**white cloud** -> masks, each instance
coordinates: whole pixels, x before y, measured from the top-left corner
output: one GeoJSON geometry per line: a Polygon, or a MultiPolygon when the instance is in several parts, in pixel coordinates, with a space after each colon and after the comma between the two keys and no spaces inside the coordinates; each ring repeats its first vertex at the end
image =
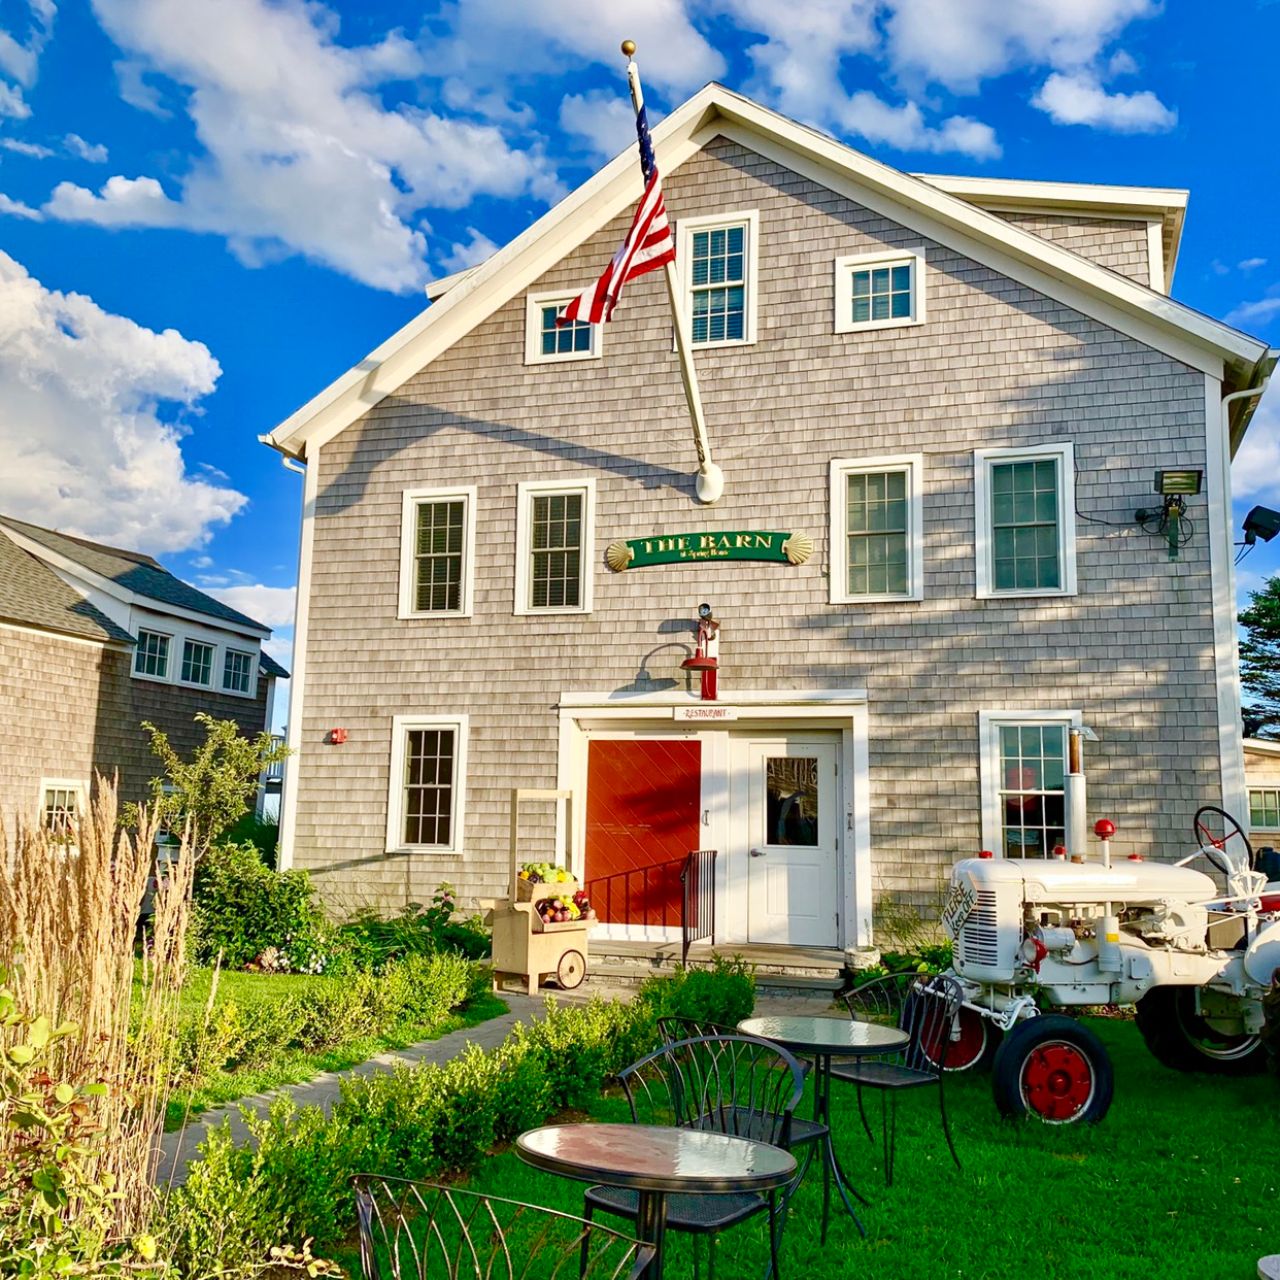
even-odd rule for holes
{"type": "Polygon", "coordinates": [[[594,159],[610,160],[629,145],[636,143],[636,117],[627,97],[619,93],[593,90],[585,94],[572,94],[564,96],[559,111],[559,123],[563,130],[585,140],[594,159]]]}
{"type": "Polygon", "coordinates": [[[28,0],[27,30],[19,36],[11,30],[0,29],[0,70],[28,88],[35,83],[40,56],[51,34],[56,11],[54,0],[28,0]]]}
{"type": "Polygon", "coordinates": [[[63,138],[64,145],[69,152],[78,158],[91,163],[105,163],[108,159],[108,150],[105,145],[89,143],[77,133],[69,133],[63,138]]]}
{"type": "Polygon", "coordinates": [[[0,117],[6,117],[16,119],[25,119],[30,117],[31,111],[20,90],[8,83],[0,83],[0,117]]]}
{"type": "Polygon", "coordinates": [[[965,116],[951,116],[936,126],[929,126],[916,102],[907,102],[895,108],[868,91],[859,91],[851,96],[841,109],[840,118],[843,127],[873,143],[886,144],[899,150],[966,154],[976,159],[992,159],[1002,154],[994,129],[982,122],[965,116]]]}
{"type": "Polygon", "coordinates": [[[205,543],[212,525],[227,522],[247,501],[240,492],[193,477],[187,470],[180,443],[199,401],[213,391],[221,369],[207,347],[170,329],[158,333],[104,310],[86,296],[47,289],[14,260],[0,251],[0,457],[0,511],[72,533],[154,553],[173,552],[205,543]]]}
{"type": "Polygon", "coordinates": [[[54,153],[51,149],[40,144],[28,142],[20,139],[4,137],[0,139],[0,147],[13,153],[27,156],[31,158],[42,159],[51,157],[54,153]]]}
{"type": "Polygon", "coordinates": [[[1266,265],[1268,260],[1262,257],[1250,257],[1241,261],[1237,264],[1237,268],[1241,271],[1247,273],[1266,265]]]}
{"type": "Polygon", "coordinates": [[[1150,133],[1167,131],[1177,124],[1177,113],[1166,106],[1149,90],[1132,93],[1108,92],[1090,71],[1081,71],[1068,74],[1053,72],[1032,99],[1032,105],[1046,112],[1055,123],[1066,125],[1084,125],[1121,133],[1150,133]]]}
{"type": "Polygon", "coordinates": [[[1280,314],[1280,295],[1276,295],[1241,304],[1227,314],[1225,320],[1228,324],[1237,325],[1254,324],[1266,324],[1280,314]]]}
{"type": "Polygon", "coordinates": [[[192,557],[190,563],[193,568],[198,569],[209,569],[214,563],[212,556],[202,554],[192,557]]]}
{"type": "Polygon", "coordinates": [[[1116,78],[1125,75],[1137,74],[1139,68],[1135,59],[1126,50],[1117,50],[1110,58],[1107,63],[1107,77],[1116,78]]]}
{"type": "Polygon", "coordinates": [[[209,594],[231,607],[272,629],[292,626],[295,613],[296,587],[272,587],[257,583],[209,589],[209,594]]]}
{"type": "Polygon", "coordinates": [[[1253,418],[1243,441],[1232,463],[1232,489],[1236,499],[1251,498],[1272,506],[1280,506],[1280,405],[1273,392],[1271,397],[1264,397],[1253,418]]]}
{"type": "Polygon", "coordinates": [[[235,0],[193,6],[183,0],[95,0],[95,12],[133,70],[164,77],[189,91],[184,99],[204,152],[168,194],[154,177],[116,175],[96,193],[68,182],[58,186],[46,209],[53,216],[111,226],[176,226],[223,235],[235,254],[251,265],[297,252],[377,288],[405,292],[427,280],[426,243],[415,216],[423,207],[462,209],[480,195],[552,201],[563,192],[539,146],[512,147],[495,125],[445,117],[412,105],[384,106],[379,89],[423,76],[429,68],[423,53],[395,31],[373,44],[350,46],[338,43],[338,18],[318,3],[235,0]]]}
{"type": "Polygon", "coordinates": [[[497,252],[499,246],[481,232],[472,227],[467,227],[467,241],[453,243],[448,254],[441,259],[441,264],[447,272],[459,272],[484,261],[497,252]]]}
{"type": "Polygon", "coordinates": [[[40,211],[29,206],[20,201],[13,199],[6,194],[0,193],[0,215],[7,215],[34,221],[41,221],[44,217],[40,211]]]}

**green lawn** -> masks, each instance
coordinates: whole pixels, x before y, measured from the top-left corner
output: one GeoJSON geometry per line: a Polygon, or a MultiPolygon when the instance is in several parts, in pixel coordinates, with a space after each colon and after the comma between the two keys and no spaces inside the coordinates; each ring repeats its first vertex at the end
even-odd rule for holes
{"type": "MultiPolygon", "coordinates": [[[[942,1137],[934,1094],[925,1093],[900,1099],[895,1186],[884,1188],[877,1145],[868,1142],[859,1123],[852,1087],[835,1082],[836,1144],[847,1169],[872,1204],[862,1212],[868,1235],[863,1241],[836,1199],[828,1245],[820,1245],[821,1180],[814,1166],[795,1201],[782,1248],[783,1280],[992,1280],[1024,1277],[1148,1280],[1153,1274],[1205,1280],[1254,1277],[1259,1255],[1280,1250],[1280,1082],[1270,1077],[1237,1080],[1173,1073],[1149,1057],[1132,1022],[1089,1020],[1115,1056],[1116,1094],[1110,1114],[1100,1126],[1059,1128],[1000,1122],[990,1097],[988,1077],[949,1078],[949,1108],[964,1171],[955,1170],[942,1137]]],[[[508,1150],[491,1158],[466,1185],[479,1190],[581,1213],[582,1187],[530,1169],[508,1150]]],[[[717,1273],[721,1280],[762,1276],[768,1253],[764,1225],[758,1220],[723,1236],[717,1273]]],[[[668,1257],[667,1277],[692,1275],[687,1242],[678,1237],[668,1257]]],[[[594,1119],[627,1119],[621,1098],[605,1096],[591,1108],[594,1119]]],[[[878,1125],[878,1101],[871,1099],[870,1117],[878,1125]]]]}
{"type": "MultiPolygon", "coordinates": [[[[305,1082],[322,1073],[350,1068],[383,1051],[404,1048],[420,1041],[436,1039],[452,1031],[473,1026],[507,1012],[506,1002],[486,993],[447,1017],[427,1024],[402,1024],[382,1035],[357,1037],[331,1049],[315,1052],[283,1051],[266,1065],[210,1074],[194,1089],[176,1090],[170,1099],[166,1116],[166,1130],[178,1129],[187,1117],[232,1101],[282,1086],[305,1082]]],[[[342,979],[308,975],[270,975],[225,971],[219,974],[215,1006],[231,999],[246,1012],[291,994],[340,984],[342,979]]],[[[193,969],[181,996],[181,1016],[184,1022],[203,1018],[209,995],[212,973],[207,969],[193,969]]]]}

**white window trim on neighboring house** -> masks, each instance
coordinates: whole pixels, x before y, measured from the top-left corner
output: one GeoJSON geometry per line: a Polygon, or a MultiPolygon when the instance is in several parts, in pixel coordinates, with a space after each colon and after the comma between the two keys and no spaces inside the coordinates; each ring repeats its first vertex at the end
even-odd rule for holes
{"type": "Polygon", "coordinates": [[[1256,831],[1268,833],[1273,832],[1280,832],[1280,821],[1272,825],[1254,825],[1252,815],[1254,794],[1259,793],[1276,796],[1280,800],[1280,782],[1270,783],[1248,784],[1247,789],[1250,832],[1256,831]]]}
{"type": "Polygon", "coordinates": [[[428,619],[471,618],[473,610],[474,558],[477,509],[476,485],[441,488],[408,489],[402,493],[402,506],[398,617],[402,619],[428,619]],[[427,502],[459,500],[465,503],[462,561],[461,608],[457,610],[415,610],[414,594],[416,585],[415,556],[418,505],[427,502]]]}
{"type": "Polygon", "coordinates": [[[834,261],[834,332],[838,334],[918,325],[925,323],[927,279],[925,249],[922,245],[839,257],[834,261]],[[911,315],[904,317],[856,322],[852,319],[852,277],[854,273],[878,267],[887,267],[907,265],[911,268],[911,315]]]}
{"type": "Polygon", "coordinates": [[[683,218],[677,224],[678,240],[677,261],[680,265],[682,303],[692,351],[753,345],[757,340],[758,249],[759,237],[759,210],[746,210],[713,215],[683,218]],[[693,254],[693,236],[695,232],[719,228],[727,228],[742,224],[746,229],[744,282],[746,294],[744,312],[744,336],[739,339],[725,339],[717,341],[693,342],[693,289],[690,266],[693,254]]]}
{"type": "Polygon", "coordinates": [[[833,459],[830,464],[829,513],[829,603],[835,604],[918,601],[923,599],[923,534],[922,521],[924,461],[921,453],[854,459],[833,459]],[[847,487],[847,477],[853,474],[883,473],[904,470],[907,474],[907,496],[908,518],[907,541],[909,588],[906,593],[876,593],[859,595],[848,592],[847,487]]]}
{"type": "Polygon", "coordinates": [[[1073,442],[1061,441],[1037,446],[975,449],[975,532],[976,596],[980,599],[993,599],[1050,596],[1073,596],[1077,594],[1075,474],[1073,442]],[[1058,588],[998,589],[994,587],[991,489],[990,476],[992,464],[1051,459],[1057,462],[1058,486],[1059,575],[1061,584],[1058,588]]]}
{"type": "Polygon", "coordinates": [[[463,713],[444,715],[398,715],[393,717],[387,819],[386,848],[389,853],[419,851],[457,853],[463,850],[469,726],[469,716],[463,713]],[[410,731],[449,729],[455,733],[454,765],[451,800],[450,841],[446,844],[408,844],[403,840],[404,820],[405,766],[407,735],[410,731]]]}
{"type": "Polygon", "coordinates": [[[45,825],[46,799],[50,791],[67,791],[74,792],[76,797],[76,821],[83,821],[86,815],[89,787],[85,780],[53,777],[42,777],[39,782],[38,803],[38,826],[42,829],[48,829],[45,825]]]}
{"type": "Polygon", "coordinates": [[[135,649],[131,669],[132,678],[159,683],[173,683],[174,657],[178,647],[176,641],[182,638],[171,632],[165,632],[153,627],[138,627],[138,645],[135,649]],[[163,638],[168,642],[166,653],[164,674],[149,673],[137,670],[137,661],[141,651],[141,638],[144,633],[163,638]]]}
{"type": "Polygon", "coordinates": [[[520,615],[586,614],[592,612],[595,566],[594,537],[595,478],[589,477],[578,480],[520,482],[517,486],[517,515],[515,575],[513,614],[520,615]],[[530,602],[532,545],[532,499],[537,496],[580,493],[583,498],[582,539],[580,560],[581,582],[581,603],[576,606],[534,607],[530,602]]]}
{"type": "Polygon", "coordinates": [[[587,351],[573,351],[565,353],[544,354],[541,349],[541,311],[551,305],[562,307],[572,301],[576,294],[568,292],[542,292],[528,295],[526,307],[526,328],[525,363],[529,365],[562,363],[596,359],[601,359],[603,352],[603,324],[590,325],[590,345],[587,351]]]}
{"type": "MultiPolygon", "coordinates": [[[[979,711],[980,800],[982,849],[993,851],[996,857],[1004,857],[1003,827],[1000,797],[1000,748],[999,731],[1002,727],[1030,725],[1061,724],[1068,728],[1080,728],[1083,722],[1080,710],[1028,710],[979,711]]],[[[1064,820],[1069,831],[1070,814],[1064,812],[1064,820]]]]}
{"type": "Polygon", "coordinates": [[[249,650],[238,649],[230,645],[223,647],[221,655],[221,692],[242,697],[253,695],[256,689],[255,667],[260,660],[249,650]],[[232,654],[247,658],[249,662],[247,688],[241,690],[227,683],[228,665],[232,654]]]}
{"type": "Polygon", "coordinates": [[[214,641],[192,636],[181,636],[182,644],[175,673],[175,683],[183,687],[215,691],[215,676],[220,650],[220,646],[214,641]],[[183,678],[183,670],[187,645],[194,645],[209,649],[211,653],[209,665],[209,679],[204,683],[183,678]]]}

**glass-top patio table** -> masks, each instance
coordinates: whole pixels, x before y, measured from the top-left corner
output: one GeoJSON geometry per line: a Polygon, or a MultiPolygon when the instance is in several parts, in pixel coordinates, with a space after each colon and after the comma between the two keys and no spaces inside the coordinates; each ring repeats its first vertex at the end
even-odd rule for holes
{"type": "Polygon", "coordinates": [[[846,1209],[864,1236],[865,1230],[849,1198],[849,1191],[864,1204],[868,1203],[852,1184],[837,1158],[832,1141],[830,1115],[831,1063],[834,1058],[872,1057],[900,1051],[909,1044],[909,1034],[896,1027],[823,1016],[773,1016],[746,1019],[738,1024],[739,1033],[771,1041],[799,1056],[813,1058],[815,1066],[813,1119],[823,1130],[823,1211],[821,1239],[825,1245],[829,1221],[830,1186],[833,1179],[846,1209]]]}
{"type": "Polygon", "coordinates": [[[654,1246],[654,1257],[646,1274],[647,1280],[661,1280],[667,1194],[765,1193],[785,1186],[796,1173],[796,1162],[789,1153],[766,1143],[704,1131],[624,1123],[578,1124],[546,1126],[521,1134],[515,1143],[518,1156],[534,1167],[580,1181],[630,1189],[638,1193],[637,1239],[654,1246]]]}

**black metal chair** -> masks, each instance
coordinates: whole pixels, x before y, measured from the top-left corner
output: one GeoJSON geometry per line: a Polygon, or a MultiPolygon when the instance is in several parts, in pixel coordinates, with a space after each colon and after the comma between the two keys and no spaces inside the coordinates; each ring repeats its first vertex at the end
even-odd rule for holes
{"type": "Polygon", "coordinates": [[[617,1232],[561,1212],[442,1185],[359,1174],[351,1180],[356,1199],[362,1269],[365,1280],[525,1280],[578,1277],[582,1280],[637,1280],[654,1259],[653,1247],[617,1232]]]}
{"type": "Polygon", "coordinates": [[[882,1143],[886,1185],[892,1185],[895,1153],[897,1096],[900,1092],[928,1087],[937,1088],[943,1134],[957,1168],[962,1167],[951,1134],[946,1108],[944,1083],[947,1053],[957,1029],[957,1017],[964,994],[957,980],[947,975],[896,974],[875,979],[843,995],[853,1021],[876,1022],[901,1028],[911,1036],[907,1046],[897,1053],[832,1065],[831,1077],[856,1084],[859,1115],[869,1140],[875,1141],[863,1103],[863,1090],[877,1090],[881,1097],[882,1143]]]}
{"type": "Polygon", "coordinates": [[[657,1027],[664,1046],[680,1040],[699,1038],[735,1036],[738,1034],[735,1028],[707,1021],[671,1015],[657,1018],[657,1027]]]}
{"type": "MultiPolygon", "coordinates": [[[[663,1046],[618,1074],[635,1123],[685,1127],[735,1136],[788,1149],[792,1148],[793,1114],[803,1092],[804,1068],[788,1051],[762,1040],[735,1035],[683,1039],[663,1046]]],[[[714,1280],[717,1236],[722,1231],[762,1214],[768,1214],[771,1274],[778,1276],[778,1253],[785,1210],[802,1171],[779,1193],[674,1194],[667,1197],[666,1229],[709,1238],[708,1277],[714,1280]]],[[[585,1218],[590,1223],[598,1211],[633,1221],[638,1217],[638,1194],[632,1190],[592,1185],[585,1194],[585,1218]]]]}

